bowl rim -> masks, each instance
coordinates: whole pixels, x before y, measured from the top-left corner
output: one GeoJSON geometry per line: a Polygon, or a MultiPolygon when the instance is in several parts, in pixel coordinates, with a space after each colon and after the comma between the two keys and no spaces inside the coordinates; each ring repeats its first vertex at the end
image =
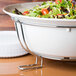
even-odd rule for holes
{"type": "Polygon", "coordinates": [[[9,15],[16,17],[26,18],[30,19],[28,18],[41,20],[54,21],[67,21],[65,22],[70,21],[76,21],[76,19],[58,19],[48,18],[44,18],[32,17],[20,15],[15,14],[7,11],[6,9],[11,6],[24,4],[37,3],[43,3],[41,2],[28,2],[24,3],[20,3],[12,4],[8,5],[3,8],[3,12],[4,12],[9,15]]]}

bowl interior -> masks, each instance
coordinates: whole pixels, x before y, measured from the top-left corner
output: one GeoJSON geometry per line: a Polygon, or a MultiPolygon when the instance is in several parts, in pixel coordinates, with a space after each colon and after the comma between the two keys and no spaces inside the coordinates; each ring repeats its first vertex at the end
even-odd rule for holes
{"type": "Polygon", "coordinates": [[[30,2],[28,3],[22,3],[9,5],[4,8],[5,11],[12,13],[12,11],[16,8],[22,12],[26,10],[24,9],[30,9],[37,5],[43,3],[41,2],[30,2]]]}
{"type": "Polygon", "coordinates": [[[22,22],[30,25],[41,26],[46,26],[50,27],[53,26],[51,27],[56,26],[54,27],[59,26],[76,26],[76,19],[57,19],[45,18],[31,17],[21,15],[13,14],[12,11],[16,8],[22,12],[26,9],[30,9],[37,5],[43,3],[41,2],[31,2],[29,3],[25,3],[15,4],[9,5],[3,9],[4,12],[12,17],[15,17],[13,18],[17,19],[22,22]],[[30,21],[30,22],[29,23],[29,21],[30,21]]]}

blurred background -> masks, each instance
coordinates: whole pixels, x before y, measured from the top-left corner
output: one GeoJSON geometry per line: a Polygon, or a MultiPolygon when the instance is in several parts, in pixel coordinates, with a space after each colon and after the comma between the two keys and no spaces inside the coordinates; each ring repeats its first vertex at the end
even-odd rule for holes
{"type": "Polygon", "coordinates": [[[10,4],[21,3],[27,2],[31,2],[44,1],[48,1],[46,0],[0,0],[0,30],[14,30],[14,26],[13,22],[8,15],[5,14],[2,10],[4,7],[10,4]]]}

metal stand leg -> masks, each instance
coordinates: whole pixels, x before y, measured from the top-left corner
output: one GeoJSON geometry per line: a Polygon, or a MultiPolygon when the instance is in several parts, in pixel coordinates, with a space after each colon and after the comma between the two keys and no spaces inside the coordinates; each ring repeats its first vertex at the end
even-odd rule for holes
{"type": "Polygon", "coordinates": [[[43,58],[41,56],[41,63],[42,64],[38,65],[38,57],[36,55],[36,59],[35,64],[32,64],[24,65],[17,67],[21,70],[25,70],[34,69],[42,68],[43,62],[43,58]]]}
{"type": "MultiPolygon", "coordinates": [[[[41,64],[39,66],[38,61],[38,57],[36,55],[36,59],[35,64],[22,65],[18,67],[20,70],[24,70],[35,69],[42,68],[43,60],[41,56],[41,64]]],[[[27,46],[24,34],[22,24],[19,20],[14,22],[16,23],[15,24],[18,37],[19,40],[23,48],[25,49],[23,46],[23,44],[22,44],[20,39],[18,30],[17,25],[17,23],[19,23],[21,28],[21,32],[25,46],[26,46],[27,52],[29,50],[28,46],[27,46]]]]}

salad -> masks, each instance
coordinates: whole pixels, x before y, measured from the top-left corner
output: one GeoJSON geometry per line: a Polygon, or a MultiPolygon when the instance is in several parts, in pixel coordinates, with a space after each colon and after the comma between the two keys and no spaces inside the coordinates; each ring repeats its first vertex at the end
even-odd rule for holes
{"type": "Polygon", "coordinates": [[[49,18],[62,19],[76,19],[76,0],[70,0],[72,1],[68,0],[56,0],[55,2],[51,1],[44,2],[41,4],[36,5],[36,6],[31,9],[25,9],[25,11],[23,12],[19,11],[16,7],[15,10],[12,12],[19,15],[21,15],[33,17],[45,18],[49,18]]]}

